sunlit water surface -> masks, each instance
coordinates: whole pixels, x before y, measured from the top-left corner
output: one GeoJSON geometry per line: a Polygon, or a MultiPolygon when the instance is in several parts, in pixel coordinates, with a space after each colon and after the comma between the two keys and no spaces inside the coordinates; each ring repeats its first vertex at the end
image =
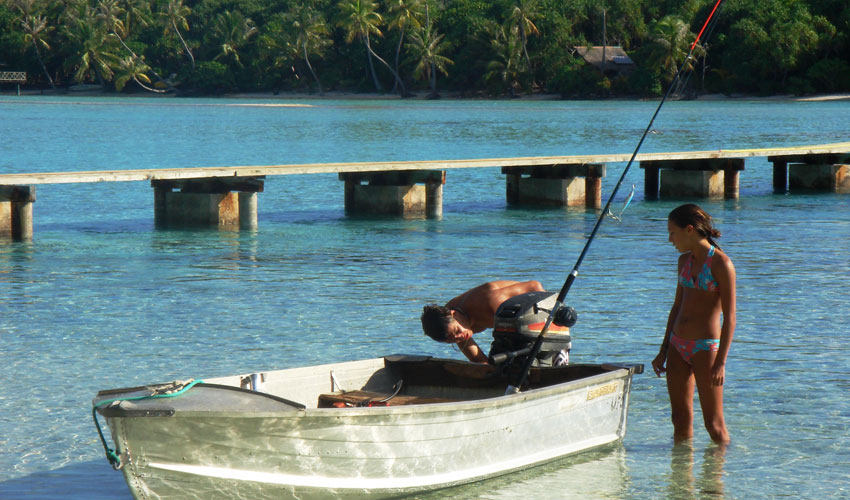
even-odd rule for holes
{"type": "MultiPolygon", "coordinates": [[[[33,242],[0,245],[0,498],[126,499],[130,496],[121,476],[109,468],[90,417],[90,400],[99,389],[365,358],[382,353],[408,352],[460,358],[461,353],[423,337],[418,321],[422,303],[441,301],[490,278],[539,279],[548,289],[559,289],[575,261],[598,214],[590,209],[515,209],[505,205],[503,176],[498,168],[448,171],[442,219],[347,218],[344,213],[342,183],[333,175],[271,177],[260,195],[258,231],[156,230],[153,223],[151,187],[144,183],[38,185],[33,242]]],[[[422,498],[658,498],[847,497],[850,493],[850,398],[848,305],[850,196],[830,194],[773,195],[770,165],[765,158],[748,160],[738,201],[702,201],[723,232],[721,243],[736,264],[738,276],[738,326],[727,369],[726,418],[734,442],[724,454],[711,445],[699,423],[693,445],[673,448],[665,382],[647,373],[635,377],[626,438],[623,444],[567,458],[544,466],[422,498]]],[[[0,173],[385,160],[452,159],[632,152],[655,107],[655,102],[361,101],[299,101],[309,107],[255,106],[289,101],[0,97],[0,173]]],[[[674,290],[676,252],[667,241],[665,217],[679,201],[643,201],[643,171],[635,164],[625,180],[638,191],[620,223],[607,219],[592,245],[567,301],[580,312],[574,335],[573,361],[650,362],[659,347],[674,290]]],[[[667,102],[642,148],[642,152],[752,148],[848,141],[850,102],[667,102]]],[[[609,164],[602,195],[606,199],[625,164],[609,164]]]]}

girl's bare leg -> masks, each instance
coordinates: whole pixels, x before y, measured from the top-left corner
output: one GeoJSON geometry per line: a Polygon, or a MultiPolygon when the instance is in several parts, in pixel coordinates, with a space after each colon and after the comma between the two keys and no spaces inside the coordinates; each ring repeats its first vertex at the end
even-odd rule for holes
{"type": "Polygon", "coordinates": [[[694,387],[694,375],[690,365],[685,362],[675,348],[670,347],[667,358],[667,369],[666,376],[668,392],[671,404],[671,415],[674,428],[674,442],[678,443],[693,438],[693,409],[694,387]]]}
{"type": "Polygon", "coordinates": [[[728,443],[730,439],[725,423],[723,411],[723,385],[712,385],[711,374],[711,369],[717,354],[709,351],[702,351],[695,354],[692,359],[695,380],[704,419],[705,426],[712,440],[718,443],[728,443]]]}

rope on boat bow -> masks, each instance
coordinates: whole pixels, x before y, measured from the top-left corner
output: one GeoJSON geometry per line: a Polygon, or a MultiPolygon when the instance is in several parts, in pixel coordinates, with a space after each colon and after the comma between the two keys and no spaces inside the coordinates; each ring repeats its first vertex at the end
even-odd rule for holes
{"type": "MultiPolygon", "coordinates": [[[[706,20],[690,47],[686,57],[657,107],[622,173],[614,187],[585,244],[572,270],[568,276],[543,327],[535,341],[518,377],[513,384],[508,385],[505,394],[510,394],[518,392],[527,379],[531,367],[539,352],[546,334],[557,313],[564,305],[565,298],[577,276],[579,267],[583,261],[596,234],[603,220],[608,216],[619,220],[619,216],[612,214],[609,208],[626,176],[663,105],[680,79],[691,58],[696,47],[723,1],[717,0],[706,20]]],[[[630,194],[624,206],[623,212],[631,201],[632,195],[630,194]]]]}
{"type": "Polygon", "coordinates": [[[97,409],[106,406],[125,401],[132,401],[150,399],[167,398],[181,396],[196,384],[203,383],[203,380],[190,380],[183,382],[176,382],[148,388],[152,392],[149,394],[132,397],[110,399],[98,402],[92,406],[92,417],[101,441],[105,451],[106,457],[114,470],[120,470],[123,466],[119,454],[113,449],[108,446],[97,416],[97,409]]]}

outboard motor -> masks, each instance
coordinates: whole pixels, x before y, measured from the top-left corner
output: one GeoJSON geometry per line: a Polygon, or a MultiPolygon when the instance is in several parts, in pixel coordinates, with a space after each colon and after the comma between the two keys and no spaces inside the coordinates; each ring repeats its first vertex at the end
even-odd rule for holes
{"type": "MultiPolygon", "coordinates": [[[[549,315],[556,302],[557,294],[552,292],[538,291],[518,295],[502,303],[496,311],[489,359],[491,364],[500,364],[517,359],[524,360],[529,355],[536,340],[542,330],[549,315]]],[[[566,364],[571,344],[569,329],[576,321],[576,312],[572,307],[563,306],[556,313],[544,339],[533,366],[556,366],[566,364]]]]}

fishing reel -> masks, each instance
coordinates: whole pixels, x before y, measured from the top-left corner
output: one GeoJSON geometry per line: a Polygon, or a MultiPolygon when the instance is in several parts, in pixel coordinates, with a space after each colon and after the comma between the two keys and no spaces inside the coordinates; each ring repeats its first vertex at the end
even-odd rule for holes
{"type": "Polygon", "coordinates": [[[556,325],[569,328],[573,326],[577,321],[577,313],[574,308],[562,304],[555,312],[553,319],[553,323],[556,325]]]}
{"type": "MultiPolygon", "coordinates": [[[[518,295],[502,303],[497,310],[494,318],[493,339],[488,359],[491,364],[497,365],[511,363],[515,360],[526,360],[533,349],[534,344],[557,304],[556,294],[552,292],[539,291],[518,295]]],[[[554,312],[551,324],[542,340],[542,344],[533,362],[534,366],[555,366],[566,364],[571,346],[569,330],[577,321],[577,313],[572,307],[560,305],[554,312]]]]}

